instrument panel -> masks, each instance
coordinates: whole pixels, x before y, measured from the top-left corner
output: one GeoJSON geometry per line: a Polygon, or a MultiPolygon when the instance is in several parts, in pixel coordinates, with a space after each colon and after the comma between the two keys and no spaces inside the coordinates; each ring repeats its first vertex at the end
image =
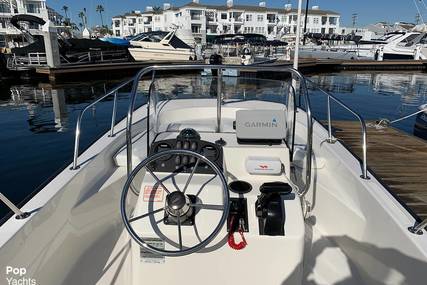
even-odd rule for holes
{"type": "MultiPolygon", "coordinates": [[[[210,142],[201,140],[199,135],[196,131],[185,129],[180,133],[176,139],[168,139],[154,142],[150,148],[150,155],[173,149],[177,149],[190,150],[198,153],[204,156],[208,159],[213,162],[221,169],[223,165],[223,152],[221,146],[210,142]]],[[[182,172],[187,173],[191,172],[196,163],[197,158],[186,155],[169,155],[171,156],[166,156],[150,164],[151,171],[164,172],[182,172]]],[[[214,173],[210,167],[201,161],[200,161],[195,173],[199,173],[210,174],[214,173]]]]}

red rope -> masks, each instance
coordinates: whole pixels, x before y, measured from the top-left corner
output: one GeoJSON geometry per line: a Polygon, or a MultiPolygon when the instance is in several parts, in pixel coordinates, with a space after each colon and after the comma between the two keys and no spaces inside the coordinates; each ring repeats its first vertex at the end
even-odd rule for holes
{"type": "Polygon", "coordinates": [[[244,236],[244,230],[241,225],[239,225],[238,232],[240,234],[242,241],[238,243],[235,242],[234,235],[234,230],[233,232],[234,224],[234,216],[231,216],[229,229],[230,229],[228,236],[228,245],[232,248],[236,250],[241,250],[245,248],[247,244],[246,240],[244,236]]]}

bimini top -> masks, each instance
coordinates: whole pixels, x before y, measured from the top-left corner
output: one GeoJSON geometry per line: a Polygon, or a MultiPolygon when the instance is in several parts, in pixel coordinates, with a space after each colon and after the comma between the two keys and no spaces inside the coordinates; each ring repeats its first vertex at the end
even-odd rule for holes
{"type": "Polygon", "coordinates": [[[26,22],[33,23],[41,25],[44,25],[46,22],[42,19],[38,17],[32,15],[22,14],[18,14],[20,15],[16,15],[11,18],[10,23],[17,28],[21,30],[22,28],[19,23],[19,22],[23,21],[26,22]]]}
{"type": "Polygon", "coordinates": [[[226,34],[222,35],[219,35],[214,38],[213,39],[212,43],[215,44],[228,44],[245,43],[255,45],[264,45],[267,41],[266,37],[264,35],[256,34],[226,34]]]}
{"type": "MultiPolygon", "coordinates": [[[[151,32],[141,33],[129,39],[130,42],[135,41],[155,42],[159,42],[167,36],[170,32],[162,31],[153,31],[151,32]]],[[[169,44],[174,48],[188,49],[192,49],[190,46],[180,39],[174,34],[170,40],[169,39],[169,44]]]]}

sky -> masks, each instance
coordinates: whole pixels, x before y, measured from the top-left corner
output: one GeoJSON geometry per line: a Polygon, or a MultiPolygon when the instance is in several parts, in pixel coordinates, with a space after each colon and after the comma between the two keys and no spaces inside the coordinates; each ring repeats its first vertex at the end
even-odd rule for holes
{"type": "MultiPolygon", "coordinates": [[[[393,23],[398,21],[415,22],[415,17],[418,12],[415,4],[416,2],[422,18],[427,22],[427,0],[324,0],[309,0],[310,7],[314,5],[320,6],[320,9],[333,10],[341,14],[341,26],[351,26],[353,13],[358,13],[357,26],[362,27],[368,24],[383,21],[393,23]]],[[[88,21],[90,26],[100,24],[101,20],[99,14],[94,10],[99,3],[105,7],[104,17],[104,24],[111,24],[111,18],[116,15],[119,15],[132,10],[144,10],[146,6],[163,6],[162,4],[166,2],[174,6],[180,6],[191,1],[191,0],[134,0],[47,0],[47,5],[62,13],[61,8],[65,5],[69,7],[69,14],[74,22],[80,22],[77,14],[85,8],[87,9],[88,21]]],[[[296,8],[298,0],[263,0],[267,3],[267,7],[282,7],[289,2],[296,8]]],[[[259,1],[255,0],[234,0],[234,4],[258,5],[259,1]]],[[[221,5],[226,3],[226,0],[200,0],[200,3],[221,5]]],[[[305,0],[303,0],[303,7],[305,7],[305,0]]]]}

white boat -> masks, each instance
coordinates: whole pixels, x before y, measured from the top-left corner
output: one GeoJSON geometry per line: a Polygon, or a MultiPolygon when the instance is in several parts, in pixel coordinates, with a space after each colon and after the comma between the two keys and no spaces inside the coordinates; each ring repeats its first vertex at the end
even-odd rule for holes
{"type": "Polygon", "coordinates": [[[163,32],[161,31],[144,33],[137,36],[130,40],[130,46],[128,49],[133,58],[137,61],[145,61],[149,60],[153,61],[179,61],[196,60],[194,49],[178,38],[175,34],[176,30],[169,32],[163,32]]]}
{"type": "Polygon", "coordinates": [[[242,88],[235,88],[232,99],[222,85],[221,69],[225,66],[200,65],[171,65],[145,68],[136,76],[87,106],[78,118],[75,141],[75,154],[73,162],[19,209],[14,209],[19,219],[11,217],[0,228],[0,280],[29,280],[35,284],[348,284],[424,284],[427,265],[427,221],[420,223],[368,170],[366,162],[366,129],[363,119],[331,94],[319,92],[348,110],[360,120],[363,157],[362,163],[332,136],[330,121],[327,130],[312,117],[306,79],[294,69],[276,67],[226,66],[230,68],[269,72],[282,72],[285,81],[266,81],[251,77],[252,86],[278,87],[273,97],[264,96],[261,89],[251,96],[242,88]],[[128,91],[129,84],[132,88],[127,118],[116,124],[114,108],[111,130],[79,155],[79,143],[83,113],[108,96],[116,96],[123,87],[128,91]],[[160,71],[201,70],[205,68],[218,68],[215,98],[208,96],[204,87],[196,94],[182,98],[167,90],[155,75],[160,71]],[[136,97],[144,91],[138,86],[142,77],[152,78],[147,97],[149,103],[135,109],[136,97]]]}
{"type": "Polygon", "coordinates": [[[302,57],[320,58],[354,60],[363,60],[370,59],[381,60],[404,59],[414,59],[416,51],[415,46],[416,42],[412,42],[420,36],[420,33],[414,32],[391,32],[378,39],[366,41],[359,41],[358,44],[350,45],[320,45],[311,45],[303,46],[300,51],[302,57]]]}

